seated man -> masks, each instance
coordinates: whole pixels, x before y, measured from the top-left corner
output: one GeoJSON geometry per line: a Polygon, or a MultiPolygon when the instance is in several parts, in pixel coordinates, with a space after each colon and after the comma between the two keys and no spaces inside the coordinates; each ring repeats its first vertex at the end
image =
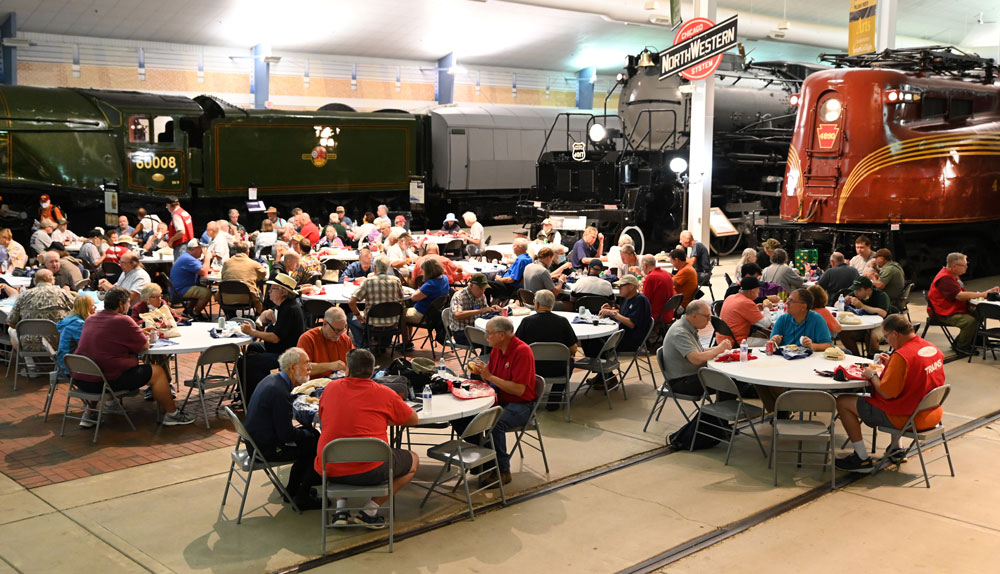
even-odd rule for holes
{"type": "Polygon", "coordinates": [[[465,326],[473,326],[476,317],[491,312],[500,312],[500,307],[495,305],[489,305],[485,295],[485,290],[490,288],[489,281],[483,273],[475,273],[470,279],[467,286],[453,295],[450,305],[452,312],[452,320],[449,326],[456,344],[468,346],[469,342],[464,332],[465,326]]]}
{"type": "Polygon", "coordinates": [[[346,367],[346,355],[354,346],[348,333],[348,325],[346,313],[339,307],[331,307],[324,313],[322,325],[308,330],[299,338],[297,346],[306,352],[311,363],[310,377],[326,377],[335,371],[343,371],[346,367]]]}
{"type": "Polygon", "coordinates": [[[350,263],[341,275],[341,281],[346,283],[355,279],[367,277],[372,271],[372,262],[373,258],[371,250],[367,247],[364,247],[359,250],[359,260],[350,263]]]}
{"type": "Polygon", "coordinates": [[[203,250],[202,260],[203,264],[206,268],[210,267],[214,259],[222,263],[230,257],[229,234],[224,230],[229,228],[227,223],[225,227],[220,226],[220,222],[210,220],[206,226],[205,234],[209,240],[207,245],[203,250]]]}
{"type": "Polygon", "coordinates": [[[711,277],[712,267],[708,248],[701,242],[694,239],[692,232],[688,230],[685,230],[680,233],[680,247],[686,250],[686,258],[689,264],[693,266],[697,274],[699,284],[703,284],[711,277]]]}
{"type": "Polygon", "coordinates": [[[532,261],[531,256],[527,254],[528,242],[525,238],[518,237],[513,241],[513,251],[516,256],[515,260],[507,270],[502,277],[496,279],[490,282],[492,289],[491,294],[494,301],[504,300],[516,293],[523,285],[523,276],[524,270],[532,261]]]}
{"type": "Polygon", "coordinates": [[[251,397],[246,412],[245,427],[264,457],[271,463],[293,461],[286,488],[299,510],[321,509],[321,500],[311,494],[311,488],[321,482],[313,467],[319,436],[313,428],[294,425],[292,404],[295,397],[290,393],[295,387],[307,383],[310,378],[310,359],[302,349],[291,347],[278,357],[280,372],[264,377],[251,397]]]}
{"type": "Polygon", "coordinates": [[[968,270],[968,260],[964,254],[955,252],[947,256],[946,264],[933,279],[928,294],[928,316],[935,316],[947,325],[959,328],[960,332],[952,348],[961,355],[969,355],[973,353],[972,344],[978,331],[979,321],[973,314],[969,313],[968,302],[974,299],[985,298],[988,293],[1000,291],[1000,287],[994,287],[985,292],[966,291],[960,277],[968,270]]]}
{"type": "Polygon", "coordinates": [[[687,260],[685,252],[681,249],[674,249],[669,254],[670,260],[675,270],[673,277],[675,292],[685,295],[684,296],[680,306],[685,307],[691,303],[698,289],[698,278],[697,273],[691,264],[687,260]]]}
{"type": "Polygon", "coordinates": [[[296,235],[291,243],[291,246],[295,253],[299,256],[298,265],[295,269],[288,273],[300,284],[306,283],[314,276],[323,274],[325,267],[311,251],[312,243],[306,238],[296,235]]]}
{"type": "Polygon", "coordinates": [[[775,249],[771,257],[771,264],[763,270],[763,281],[780,285],[789,293],[803,286],[805,280],[801,277],[796,269],[787,264],[788,260],[788,256],[784,249],[775,249]]]}
{"type": "MultiPolygon", "coordinates": [[[[555,296],[551,291],[543,289],[535,292],[534,307],[536,313],[526,317],[522,320],[515,334],[517,338],[529,345],[541,342],[561,343],[569,348],[570,357],[574,356],[579,348],[578,341],[572,326],[566,318],[551,312],[555,303],[555,296]]],[[[567,371],[565,363],[550,361],[535,362],[536,374],[546,378],[550,377],[565,378],[567,371]]],[[[547,409],[551,411],[557,410],[564,399],[565,383],[551,386],[547,409]]]]}
{"type": "MultiPolygon", "coordinates": [[[[322,475],[322,451],[329,442],[341,438],[376,438],[389,443],[387,425],[410,426],[418,425],[418,416],[393,390],[372,380],[375,364],[374,356],[365,349],[354,349],[347,354],[347,377],[331,382],[325,389],[319,403],[319,413],[322,429],[315,455],[314,467],[317,474],[322,475]]],[[[334,483],[361,486],[377,485],[392,481],[393,492],[397,492],[412,479],[418,467],[418,456],[412,451],[393,448],[393,476],[389,476],[387,463],[331,463],[327,465],[327,479],[334,483]]],[[[378,515],[377,508],[388,500],[388,496],[371,498],[357,517],[350,517],[346,509],[335,514],[335,524],[343,525],[351,521],[373,528],[385,527],[385,519],[378,515]]],[[[347,499],[337,499],[337,509],[346,507],[347,499]]]]}
{"type": "MultiPolygon", "coordinates": [[[[253,305],[256,313],[261,313],[262,305],[258,282],[263,280],[267,273],[267,268],[249,257],[249,244],[244,241],[237,241],[231,248],[231,257],[223,262],[220,277],[222,281],[238,281],[246,285],[250,291],[250,298],[248,302],[253,305]]],[[[245,302],[245,295],[243,301],[236,299],[230,294],[226,301],[236,304],[245,302]]]]}
{"type": "Polygon", "coordinates": [[[555,274],[549,270],[555,257],[555,254],[551,247],[546,246],[541,248],[537,253],[534,262],[526,266],[524,273],[524,289],[536,293],[543,289],[551,291],[554,295],[558,296],[562,291],[565,281],[566,276],[561,273],[555,274]],[[558,275],[558,285],[553,279],[554,275],[558,275]]]}
{"type": "Polygon", "coordinates": [[[451,284],[458,283],[465,281],[469,276],[461,267],[457,265],[450,259],[441,255],[438,243],[427,243],[424,248],[424,255],[417,259],[410,276],[410,285],[416,285],[419,278],[423,275],[422,264],[427,259],[435,259],[444,269],[445,274],[451,284]]]}
{"type": "Polygon", "coordinates": [[[246,352],[246,362],[244,387],[247,394],[251,399],[258,383],[278,366],[278,355],[296,344],[305,329],[303,310],[297,299],[296,283],[289,275],[279,273],[273,281],[267,281],[271,287],[267,294],[276,308],[263,311],[254,324],[248,322],[241,325],[242,333],[260,340],[249,345],[246,352]]]}
{"type": "MultiPolygon", "coordinates": [[[[890,301],[886,293],[874,287],[872,280],[865,276],[860,276],[850,285],[855,295],[845,297],[845,302],[848,306],[885,318],[889,313],[890,301]]],[[[860,356],[858,342],[867,335],[867,345],[870,353],[878,350],[882,332],[881,328],[876,328],[869,331],[854,331],[842,330],[839,337],[849,353],[860,356]]]]}
{"type": "Polygon", "coordinates": [[[185,299],[193,299],[197,301],[191,310],[195,317],[201,320],[209,320],[209,318],[203,311],[210,301],[212,295],[211,290],[198,284],[201,277],[207,276],[209,267],[203,264],[201,260],[203,253],[203,246],[198,239],[193,239],[188,242],[186,252],[181,254],[175,261],[170,272],[170,281],[175,291],[174,296],[181,296],[185,299]]]}
{"type": "MultiPolygon", "coordinates": [[[[793,344],[809,348],[814,352],[821,352],[832,345],[832,338],[824,318],[811,309],[812,296],[807,289],[797,289],[788,296],[786,302],[786,312],[774,322],[771,340],[777,345],[789,345],[793,344]]],[[[787,389],[783,388],[759,385],[757,389],[758,395],[768,412],[773,411],[776,398],[787,389]]]]}
{"type": "MultiPolygon", "coordinates": [[[[13,328],[23,319],[45,319],[57,323],[73,310],[74,296],[67,291],[55,286],[52,272],[48,269],[41,269],[34,274],[35,286],[26,290],[18,297],[8,315],[8,325],[13,328]]],[[[39,336],[32,335],[22,337],[20,341],[20,349],[27,352],[45,351],[39,336]]],[[[54,349],[58,347],[58,338],[48,340],[54,349]]]]}
{"type": "MultiPolygon", "coordinates": [[[[68,291],[76,291],[76,284],[82,281],[82,274],[78,266],[68,260],[64,260],[60,258],[60,254],[55,250],[47,251],[42,254],[43,264],[46,269],[52,271],[54,278],[54,282],[56,286],[68,291]]],[[[61,244],[56,245],[61,248],[61,244]]]]}
{"type": "MultiPolygon", "coordinates": [[[[872,472],[873,465],[862,437],[861,421],[869,426],[902,428],[926,394],[945,383],[944,356],[937,347],[918,336],[904,314],[893,314],[882,323],[886,338],[895,351],[891,356],[882,352],[877,359],[885,367],[880,377],[870,366],[862,373],[869,379],[872,390],[869,396],[845,394],[837,398],[838,415],[855,452],[836,460],[836,467],[841,470],[865,473],[872,472]]],[[[943,412],[941,406],[918,413],[914,420],[917,431],[934,428],[941,420],[943,412]]],[[[899,446],[896,441],[887,448],[886,454],[891,456],[899,446]]]]}
{"type": "Polygon", "coordinates": [[[874,265],[874,255],[870,238],[862,234],[855,239],[855,246],[857,255],[851,259],[850,264],[861,274],[869,273],[872,269],[874,265]]]}
{"type": "Polygon", "coordinates": [[[711,318],[711,310],[706,302],[696,299],[688,307],[684,315],[672,324],[668,330],[661,349],[664,355],[665,376],[673,392],[690,395],[699,395],[704,391],[698,376],[698,370],[716,357],[730,350],[732,346],[728,339],[705,351],[697,333],[709,325],[711,318]]]}
{"type": "Polygon", "coordinates": [[[473,256],[479,255],[486,248],[485,243],[486,237],[483,225],[477,221],[477,215],[472,212],[464,212],[463,217],[464,223],[471,228],[467,231],[459,231],[458,236],[467,242],[466,251],[468,255],[473,256]]]}
{"type": "Polygon", "coordinates": [[[772,304],[766,298],[761,305],[755,302],[759,292],[759,282],[754,276],[747,276],[740,283],[740,292],[727,297],[724,302],[719,317],[728,325],[736,340],[729,337],[718,336],[729,340],[734,347],[740,345],[743,340],[747,340],[749,346],[758,347],[766,344],[766,339],[760,338],[749,338],[754,328],[766,330],[770,328],[771,324],[770,308],[772,304]]]}
{"type": "Polygon", "coordinates": [[[106,256],[101,252],[101,245],[103,244],[104,230],[98,227],[91,230],[88,234],[88,238],[81,246],[79,253],[79,257],[88,269],[92,271],[100,268],[106,256]]]}
{"type": "Polygon", "coordinates": [[[658,267],[654,255],[646,254],[640,258],[641,271],[644,277],[642,284],[642,292],[649,299],[652,312],[653,320],[667,324],[671,323],[674,318],[674,311],[663,311],[663,307],[675,294],[675,290],[673,278],[668,272],[658,267]]]}
{"type": "Polygon", "coordinates": [[[584,232],[582,238],[576,241],[570,255],[570,259],[574,269],[580,269],[584,268],[595,258],[599,260],[603,253],[604,243],[604,237],[603,233],[599,233],[596,227],[588,227],[584,232]]]}
{"type": "MultiPolygon", "coordinates": [[[[497,403],[503,408],[503,412],[493,429],[491,435],[497,454],[497,463],[499,478],[494,471],[480,476],[480,486],[500,480],[504,484],[511,482],[510,457],[506,445],[507,430],[527,424],[536,395],[536,374],[533,354],[529,346],[515,336],[512,322],[506,317],[494,317],[488,321],[486,328],[486,340],[492,348],[488,365],[477,359],[469,363],[470,372],[477,375],[485,382],[494,387],[497,393],[497,403]]],[[[460,435],[471,421],[473,417],[451,421],[455,431],[460,435]]],[[[494,483],[491,488],[500,486],[494,483]]]]}
{"type": "MultiPolygon", "coordinates": [[[[92,315],[85,321],[75,354],[89,357],[100,367],[113,390],[136,390],[147,385],[151,388],[153,397],[166,414],[161,422],[165,426],[183,425],[193,423],[194,418],[176,408],[166,373],[160,365],[139,364],[137,356],[149,348],[148,332],[152,329],[140,329],[129,315],[130,295],[127,290],[114,286],[105,294],[103,310],[92,315]]],[[[100,393],[103,385],[99,378],[82,375],[73,379],[73,384],[85,392],[100,393]]],[[[96,424],[96,416],[86,412],[80,426],[87,428],[96,424]]]]}
{"type": "Polygon", "coordinates": [[[29,240],[29,246],[33,249],[32,258],[43,253],[48,250],[52,240],[51,236],[57,226],[54,221],[47,219],[43,219],[37,231],[32,234],[29,240]]]}
{"type": "Polygon", "coordinates": [[[652,321],[652,314],[649,301],[643,294],[639,293],[639,280],[633,275],[625,275],[615,285],[619,287],[620,296],[623,300],[619,309],[609,304],[604,305],[599,314],[602,317],[608,317],[617,322],[625,332],[617,348],[621,352],[636,352],[645,341],[652,321]]]}
{"type": "MultiPolygon", "coordinates": [[[[129,251],[121,255],[120,265],[123,272],[113,286],[120,287],[128,290],[131,294],[133,303],[137,301],[142,288],[150,282],[150,277],[140,262],[138,255],[133,252],[129,251]]],[[[106,279],[101,279],[98,283],[99,290],[104,291],[109,290],[112,286],[106,279]]],[[[176,262],[173,267],[176,268],[176,262]]]]}
{"type": "Polygon", "coordinates": [[[386,254],[389,258],[392,267],[397,269],[412,263],[417,259],[416,254],[412,249],[412,238],[410,234],[404,231],[397,238],[396,242],[388,248],[386,254]]]}
{"type": "Polygon", "coordinates": [[[578,299],[585,296],[599,296],[611,299],[614,295],[612,283],[599,276],[605,268],[602,262],[597,258],[592,258],[587,265],[587,276],[580,278],[573,284],[571,300],[575,302],[578,299]]]}
{"type": "MultiPolygon", "coordinates": [[[[363,347],[368,345],[364,335],[364,326],[367,322],[366,315],[362,314],[357,305],[360,301],[366,303],[366,312],[379,303],[392,302],[404,302],[404,296],[401,282],[397,277],[390,275],[390,264],[387,256],[381,255],[374,261],[375,276],[366,279],[358,289],[350,296],[349,305],[353,315],[350,320],[351,331],[356,346],[363,347]]],[[[373,327],[388,327],[396,324],[400,321],[398,317],[393,317],[372,319],[371,323],[373,327]]]]}
{"type": "Polygon", "coordinates": [[[901,309],[903,305],[902,299],[905,286],[904,272],[901,266],[893,260],[892,252],[888,249],[883,248],[876,251],[874,271],[870,276],[875,287],[885,292],[889,299],[892,306],[901,309]]]}
{"type": "Polygon", "coordinates": [[[830,258],[830,267],[822,274],[817,283],[821,287],[832,297],[836,297],[841,292],[849,288],[854,281],[859,275],[858,270],[846,262],[845,256],[839,252],[834,252],[830,258]]]}

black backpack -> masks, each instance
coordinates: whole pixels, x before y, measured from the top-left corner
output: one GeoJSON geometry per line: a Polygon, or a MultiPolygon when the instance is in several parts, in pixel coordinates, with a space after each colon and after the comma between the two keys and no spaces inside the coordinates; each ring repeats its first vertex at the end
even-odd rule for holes
{"type": "Polygon", "coordinates": [[[692,439],[694,443],[693,450],[699,450],[711,448],[719,443],[720,439],[729,440],[730,426],[728,422],[708,414],[701,414],[702,423],[708,423],[701,426],[702,433],[708,433],[711,437],[700,433],[695,437],[696,418],[693,418],[678,430],[667,437],[667,445],[679,450],[691,450],[692,439]],[[727,429],[723,430],[709,425],[716,425],[727,429]]]}

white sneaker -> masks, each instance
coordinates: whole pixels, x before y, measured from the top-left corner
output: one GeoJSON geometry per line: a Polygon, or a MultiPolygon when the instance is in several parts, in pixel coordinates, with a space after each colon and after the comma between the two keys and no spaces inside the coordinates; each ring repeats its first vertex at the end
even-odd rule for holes
{"type": "Polygon", "coordinates": [[[90,411],[85,411],[78,425],[82,428],[91,428],[95,426],[97,422],[96,416],[90,411]]]}
{"type": "Polygon", "coordinates": [[[165,415],[162,424],[165,426],[171,426],[191,424],[195,421],[194,417],[177,409],[175,412],[165,415]]]}

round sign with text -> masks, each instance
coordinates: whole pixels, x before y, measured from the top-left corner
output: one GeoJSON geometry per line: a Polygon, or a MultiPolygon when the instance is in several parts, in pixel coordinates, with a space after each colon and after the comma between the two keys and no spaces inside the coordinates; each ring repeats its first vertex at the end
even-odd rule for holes
{"type": "MultiPolygon", "coordinates": [[[[716,24],[707,18],[694,18],[684,22],[676,32],[674,40],[674,46],[688,39],[698,35],[716,24]]],[[[723,56],[720,54],[716,56],[689,68],[680,73],[681,76],[691,81],[696,81],[706,79],[714,73],[721,63],[723,56]]]]}

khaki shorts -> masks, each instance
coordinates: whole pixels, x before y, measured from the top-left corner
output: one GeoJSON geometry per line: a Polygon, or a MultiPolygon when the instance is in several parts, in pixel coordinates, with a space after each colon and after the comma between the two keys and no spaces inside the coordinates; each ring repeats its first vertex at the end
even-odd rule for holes
{"type": "Polygon", "coordinates": [[[212,294],[211,290],[205,287],[196,285],[191,287],[185,292],[183,298],[188,299],[207,300],[211,298],[212,294]]]}
{"type": "Polygon", "coordinates": [[[406,323],[413,324],[417,324],[421,322],[424,315],[416,310],[413,306],[406,309],[405,315],[405,319],[406,323]]]}

